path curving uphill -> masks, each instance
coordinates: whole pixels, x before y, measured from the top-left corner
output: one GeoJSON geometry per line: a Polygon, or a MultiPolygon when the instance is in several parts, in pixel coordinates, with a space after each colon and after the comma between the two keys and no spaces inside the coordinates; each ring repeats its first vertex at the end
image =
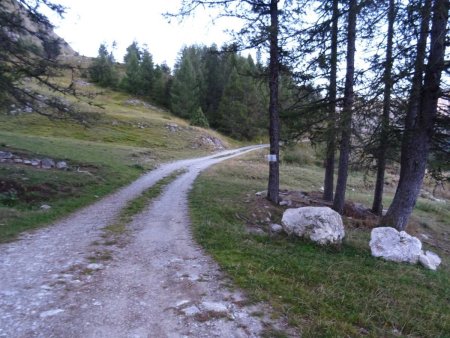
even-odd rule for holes
{"type": "Polygon", "coordinates": [[[140,178],[128,186],[50,226],[24,235],[18,241],[0,245],[0,337],[259,337],[268,326],[276,325],[265,316],[255,317],[252,313],[269,313],[268,309],[263,304],[246,306],[244,294],[226,287],[230,283],[220,271],[216,263],[203,252],[193,240],[189,228],[187,194],[193,182],[201,171],[216,163],[265,146],[251,146],[196,159],[184,160],[166,164],[140,178]],[[185,173],[169,184],[160,196],[128,225],[131,234],[127,244],[121,247],[102,245],[102,229],[113,222],[124,205],[164,177],[179,169],[186,169],[185,173]],[[113,259],[93,264],[88,257],[106,254],[113,259]]]}

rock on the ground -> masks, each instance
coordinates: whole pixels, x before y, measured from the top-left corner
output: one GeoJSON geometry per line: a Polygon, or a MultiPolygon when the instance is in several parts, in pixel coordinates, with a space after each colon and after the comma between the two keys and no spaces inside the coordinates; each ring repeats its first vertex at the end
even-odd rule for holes
{"type": "Polygon", "coordinates": [[[430,251],[424,251],[419,257],[419,261],[424,267],[432,270],[436,270],[437,268],[441,263],[441,258],[436,254],[430,251]]]}
{"type": "Polygon", "coordinates": [[[345,236],[345,232],[341,216],[329,207],[300,207],[302,208],[288,209],[284,212],[282,219],[282,226],[286,233],[307,238],[321,245],[328,244],[339,244],[345,236]]]}
{"type": "Polygon", "coordinates": [[[48,210],[51,209],[51,206],[46,204],[44,204],[40,206],[40,209],[44,210],[48,210]]]}
{"type": "Polygon", "coordinates": [[[10,152],[4,151],[0,151],[0,159],[11,159],[13,158],[13,154],[10,152]]]}
{"type": "Polygon", "coordinates": [[[56,165],[54,160],[49,158],[46,158],[41,160],[41,167],[44,169],[50,169],[55,167],[55,165],[56,165]]]}
{"type": "Polygon", "coordinates": [[[283,228],[280,224],[277,224],[273,223],[275,224],[270,224],[270,231],[273,233],[278,233],[282,232],[283,228]]]}
{"type": "Polygon", "coordinates": [[[168,123],[164,126],[171,132],[177,132],[181,130],[180,126],[178,124],[174,123],[168,123]]]}
{"type": "Polygon", "coordinates": [[[92,263],[87,265],[87,269],[94,270],[100,270],[104,268],[103,264],[97,263],[92,263]]]}
{"type": "Polygon", "coordinates": [[[398,231],[391,227],[379,227],[373,229],[371,233],[371,239],[369,244],[371,249],[372,256],[382,258],[389,261],[400,262],[407,262],[413,264],[417,263],[422,252],[422,243],[418,238],[411,236],[404,231],[398,231]]]}
{"type": "Polygon", "coordinates": [[[205,301],[201,305],[201,307],[204,311],[218,313],[226,314],[228,313],[228,309],[226,305],[221,303],[205,301]]]}
{"type": "Polygon", "coordinates": [[[65,311],[61,309],[53,309],[41,313],[40,316],[42,318],[51,317],[63,312],[65,311]]]}
{"type": "Polygon", "coordinates": [[[67,162],[63,161],[60,161],[56,163],[56,168],[61,169],[67,169],[68,167],[67,162]]]}

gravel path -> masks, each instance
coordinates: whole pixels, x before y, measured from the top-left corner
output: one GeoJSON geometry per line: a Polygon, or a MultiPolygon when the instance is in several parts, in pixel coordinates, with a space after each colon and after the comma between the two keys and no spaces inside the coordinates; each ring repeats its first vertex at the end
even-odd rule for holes
{"type": "Polygon", "coordinates": [[[256,317],[251,314],[270,313],[264,305],[245,306],[245,297],[240,292],[228,287],[231,283],[220,271],[218,267],[195,243],[190,235],[187,202],[187,193],[200,171],[216,163],[260,147],[248,147],[197,159],[179,161],[164,165],[142,177],[130,185],[86,208],[46,228],[23,235],[20,240],[0,246],[0,337],[259,337],[267,327],[278,327],[265,316],[256,317]],[[136,216],[129,226],[131,233],[125,245],[107,245],[102,228],[112,223],[125,203],[174,171],[183,168],[187,171],[170,184],[161,195],[147,210],[136,216]],[[92,264],[92,256],[98,260],[92,264]]]}

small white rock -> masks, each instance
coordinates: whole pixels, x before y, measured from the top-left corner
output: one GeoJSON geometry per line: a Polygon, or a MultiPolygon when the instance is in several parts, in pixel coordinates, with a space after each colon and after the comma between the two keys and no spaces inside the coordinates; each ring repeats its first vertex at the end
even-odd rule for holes
{"type": "Polygon", "coordinates": [[[436,254],[430,251],[425,251],[425,252],[421,254],[419,258],[419,262],[426,268],[430,269],[431,270],[436,270],[437,268],[441,263],[441,258],[436,254]]]}
{"type": "Polygon", "coordinates": [[[206,301],[201,304],[201,306],[204,310],[208,312],[223,313],[228,313],[228,308],[224,304],[216,302],[210,302],[206,301]]]}
{"type": "Polygon", "coordinates": [[[185,315],[190,316],[194,316],[199,313],[200,313],[200,309],[197,306],[193,305],[191,306],[190,306],[181,310],[185,315]]]}
{"type": "Polygon", "coordinates": [[[100,270],[104,268],[103,264],[96,263],[92,263],[87,265],[87,268],[91,270],[100,270]]]}
{"type": "Polygon", "coordinates": [[[278,224],[275,223],[270,225],[270,229],[272,233],[279,233],[283,231],[283,227],[279,224],[278,224]]]}

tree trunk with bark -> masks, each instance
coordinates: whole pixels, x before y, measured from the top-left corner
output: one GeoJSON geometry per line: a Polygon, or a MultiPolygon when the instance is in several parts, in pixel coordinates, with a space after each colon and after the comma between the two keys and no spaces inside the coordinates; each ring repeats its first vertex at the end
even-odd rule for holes
{"type": "MultiPolygon", "coordinates": [[[[382,220],[381,224],[395,227],[399,230],[404,230],[417,199],[423,182],[431,140],[434,133],[437,105],[440,94],[440,78],[444,68],[445,46],[446,27],[448,20],[449,0],[436,0],[434,3],[429,54],[425,70],[424,80],[418,98],[415,92],[411,92],[411,102],[407,116],[405,133],[402,143],[401,170],[399,182],[393,201],[386,215],[382,220]]],[[[428,26],[429,18],[426,14],[432,2],[427,0],[424,5],[422,30],[428,26]]],[[[416,64],[416,72],[419,68],[423,69],[424,59],[416,64]]],[[[418,46],[418,53],[420,48],[426,47],[426,38],[425,41],[418,41],[425,44],[418,46]]],[[[425,29],[420,34],[429,31],[425,29]]]]}
{"type": "Polygon", "coordinates": [[[344,95],[343,112],[342,110],[340,125],[341,123],[341,134],[340,153],[336,191],[333,205],[333,209],[342,215],[344,209],[346,188],[348,175],[349,160],[351,144],[351,129],[354,98],[354,92],[353,88],[354,82],[354,74],[356,31],[356,27],[357,13],[358,9],[356,0],[350,0],[349,3],[348,22],[347,33],[346,73],[344,95]]]}
{"type": "Polygon", "coordinates": [[[279,31],[278,22],[278,0],[270,0],[270,14],[271,22],[269,35],[270,45],[269,81],[270,100],[269,103],[269,119],[270,123],[269,127],[270,141],[270,153],[275,159],[269,161],[269,172],[268,191],[267,198],[274,203],[278,204],[279,200],[279,149],[280,131],[279,108],[279,56],[278,35],[279,31]]]}
{"type": "Polygon", "coordinates": [[[381,125],[380,142],[377,155],[377,176],[375,186],[374,198],[372,208],[374,214],[381,216],[383,208],[382,202],[384,185],[384,181],[386,162],[386,153],[388,149],[391,102],[391,95],[393,83],[392,78],[393,56],[393,45],[394,25],[396,8],[395,7],[395,0],[389,0],[388,19],[388,27],[386,47],[386,56],[384,73],[383,78],[384,86],[383,109],[381,120],[381,125]]]}
{"type": "Polygon", "coordinates": [[[337,88],[337,65],[338,43],[338,24],[339,10],[338,6],[339,2],[338,0],[333,0],[332,9],[331,45],[330,66],[329,100],[328,113],[328,127],[327,144],[325,165],[324,188],[324,192],[323,197],[325,201],[333,201],[334,177],[334,167],[336,147],[336,110],[337,88]]]}

